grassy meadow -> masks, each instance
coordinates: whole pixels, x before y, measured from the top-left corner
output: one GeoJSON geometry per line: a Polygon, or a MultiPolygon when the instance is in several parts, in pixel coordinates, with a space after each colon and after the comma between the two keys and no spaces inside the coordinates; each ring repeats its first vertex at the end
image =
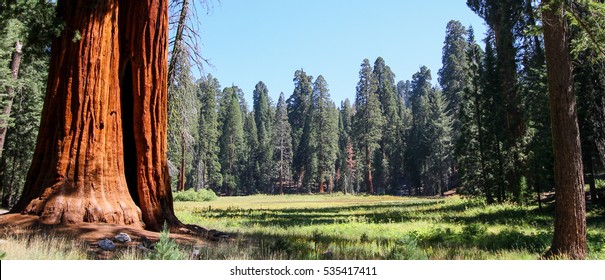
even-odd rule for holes
{"type": "MultiPolygon", "coordinates": [[[[289,195],[280,196],[221,197],[214,201],[201,203],[179,202],[175,204],[176,215],[185,223],[197,224],[235,234],[237,242],[228,245],[233,252],[219,257],[241,259],[538,259],[548,248],[552,239],[553,215],[552,206],[540,211],[537,206],[521,206],[509,204],[488,206],[481,200],[456,197],[440,199],[380,196],[310,195],[289,195]]],[[[600,208],[588,212],[589,259],[605,259],[605,219],[600,208]]],[[[223,244],[214,244],[207,251],[220,251],[223,244]]]]}
{"type": "MultiPolygon", "coordinates": [[[[195,224],[229,233],[232,238],[227,241],[208,242],[201,245],[180,245],[176,247],[167,241],[165,248],[170,248],[159,255],[186,260],[194,249],[199,253],[198,259],[360,259],[364,260],[383,259],[528,259],[538,259],[548,248],[552,240],[553,214],[552,205],[540,211],[537,206],[499,205],[486,205],[481,199],[467,199],[458,197],[442,198],[412,198],[385,196],[304,195],[269,196],[260,195],[244,197],[220,197],[210,202],[175,202],[176,215],[186,224],[195,224]]],[[[6,235],[1,238],[0,251],[5,253],[4,259],[99,259],[99,254],[91,254],[89,247],[83,242],[61,236],[34,235],[30,236],[6,235]]],[[[605,259],[605,217],[601,208],[589,209],[588,218],[588,237],[589,259],[605,259]]],[[[110,259],[146,259],[159,257],[129,247],[109,256],[110,259]]]]}

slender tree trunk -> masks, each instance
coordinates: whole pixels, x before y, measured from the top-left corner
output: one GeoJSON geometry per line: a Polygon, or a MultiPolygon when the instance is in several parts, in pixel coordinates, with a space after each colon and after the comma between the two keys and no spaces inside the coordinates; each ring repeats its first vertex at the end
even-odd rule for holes
{"type": "Polygon", "coordinates": [[[178,190],[180,191],[184,191],[185,187],[185,168],[186,163],[185,158],[185,141],[184,137],[185,136],[181,137],[181,157],[180,170],[178,186],[178,190]]]}
{"type": "Polygon", "coordinates": [[[584,183],[579,130],[576,109],[576,98],[573,91],[572,62],[570,56],[568,27],[565,14],[563,1],[542,0],[542,4],[545,8],[542,14],[547,67],[548,82],[555,162],[555,222],[553,243],[548,254],[565,256],[575,259],[584,259],[586,255],[586,220],[584,183]]]}
{"type": "Polygon", "coordinates": [[[367,179],[366,183],[369,195],[374,193],[373,187],[372,168],[371,166],[370,149],[369,147],[366,147],[366,161],[367,175],[367,179]]]}
{"type": "Polygon", "coordinates": [[[591,175],[588,178],[589,190],[590,188],[591,201],[594,205],[598,202],[598,198],[597,194],[595,177],[594,158],[593,159],[594,151],[593,146],[589,144],[589,145],[586,158],[586,162],[585,162],[588,169],[587,173],[591,175]]]}
{"type": "MultiPolygon", "coordinates": [[[[6,117],[4,118],[0,118],[0,156],[1,158],[8,128],[8,121],[5,119],[10,117],[14,95],[14,87],[11,85],[7,85],[6,88],[7,96],[6,94],[5,104],[0,115],[6,117]]],[[[22,53],[22,49],[23,45],[17,40],[12,56],[11,65],[11,77],[13,81],[17,81],[21,62],[22,53]]]]}
{"type": "Polygon", "coordinates": [[[535,186],[535,188],[539,210],[541,210],[543,209],[542,205],[541,190],[539,183],[536,183],[535,186]]]}
{"type": "MultiPolygon", "coordinates": [[[[475,99],[475,113],[477,117],[478,140],[479,144],[479,152],[482,181],[483,188],[486,196],[486,200],[488,204],[494,204],[494,199],[487,182],[487,172],[485,166],[486,166],[485,161],[485,152],[482,129],[483,130],[482,124],[481,109],[479,97],[479,93],[475,91],[474,95],[475,99]]],[[[474,84],[475,89],[479,88],[475,80],[474,84]]]]}
{"type": "Polygon", "coordinates": [[[323,194],[324,192],[325,194],[325,181],[323,177],[323,171],[320,171],[319,174],[319,193],[323,194]]]}
{"type": "Polygon", "coordinates": [[[55,39],[52,49],[47,91],[37,143],[22,197],[12,211],[40,216],[41,222],[48,224],[70,224],[82,222],[128,224],[159,231],[165,221],[171,226],[181,226],[173,211],[166,154],[167,100],[167,59],[168,13],[166,0],[129,1],[125,0],[110,0],[97,2],[93,7],[88,1],[65,0],[57,3],[58,16],[64,20],[66,26],[61,36],[55,39]],[[73,30],[79,30],[81,40],[74,40],[73,30]]]}
{"type": "Polygon", "coordinates": [[[183,35],[186,22],[189,11],[189,0],[183,0],[180,13],[176,31],[173,44],[172,58],[170,61],[168,68],[168,84],[172,85],[174,78],[174,71],[176,67],[177,60],[176,57],[179,57],[182,50],[183,35]]]}

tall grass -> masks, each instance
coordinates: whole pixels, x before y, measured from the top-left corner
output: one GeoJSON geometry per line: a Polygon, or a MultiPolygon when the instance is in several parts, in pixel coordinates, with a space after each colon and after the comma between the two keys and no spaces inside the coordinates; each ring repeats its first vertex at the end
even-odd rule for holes
{"type": "Polygon", "coordinates": [[[12,234],[5,234],[0,243],[0,251],[5,252],[4,260],[80,260],[87,259],[87,247],[85,243],[66,236],[38,234],[28,236],[12,234]]]}

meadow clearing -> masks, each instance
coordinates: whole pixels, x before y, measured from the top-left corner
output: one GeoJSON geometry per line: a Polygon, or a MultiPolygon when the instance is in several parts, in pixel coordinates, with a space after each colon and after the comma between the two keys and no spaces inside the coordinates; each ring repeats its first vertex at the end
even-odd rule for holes
{"type": "MultiPolygon", "coordinates": [[[[191,250],[199,250],[199,255],[196,259],[233,259],[237,260],[302,259],[377,260],[384,259],[469,259],[474,260],[489,259],[524,260],[539,259],[548,248],[552,240],[553,208],[548,205],[542,210],[535,206],[522,206],[510,204],[486,205],[482,200],[457,197],[441,198],[416,198],[385,196],[317,195],[295,195],[273,196],[258,195],[243,197],[220,197],[210,202],[175,202],[175,210],[180,220],[185,223],[198,225],[228,233],[231,237],[227,240],[197,244],[180,244],[170,258],[189,259],[191,250]]],[[[0,248],[5,254],[4,259],[90,259],[96,256],[86,253],[87,247],[85,243],[58,235],[40,235],[34,237],[4,236],[0,248]]],[[[588,239],[589,259],[605,259],[605,219],[602,208],[588,208],[588,239]]],[[[129,247],[111,256],[112,259],[145,259],[151,256],[129,247]]]]}
{"type": "MultiPolygon", "coordinates": [[[[236,234],[236,241],[231,244],[220,244],[208,249],[208,257],[224,251],[219,257],[241,259],[473,259],[539,259],[552,242],[553,209],[550,205],[541,210],[536,206],[520,206],[511,204],[487,205],[480,199],[468,199],[459,197],[441,198],[416,198],[385,196],[307,195],[261,196],[223,197],[211,202],[179,202],[175,204],[176,215],[185,223],[197,224],[236,234]]],[[[605,259],[605,219],[602,209],[591,209],[588,214],[588,233],[589,259],[605,259]]]]}

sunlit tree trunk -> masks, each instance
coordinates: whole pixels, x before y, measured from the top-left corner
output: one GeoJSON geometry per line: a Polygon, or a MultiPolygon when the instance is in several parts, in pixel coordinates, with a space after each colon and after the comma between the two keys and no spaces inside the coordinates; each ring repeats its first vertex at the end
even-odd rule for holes
{"type": "Polygon", "coordinates": [[[49,224],[97,223],[128,224],[155,230],[161,229],[164,222],[174,227],[181,224],[174,215],[166,155],[167,52],[168,20],[167,2],[163,0],[129,1],[125,0],[89,1],[65,0],[57,3],[58,17],[66,22],[62,35],[53,42],[47,91],[36,148],[25,186],[23,196],[12,211],[41,216],[42,223],[49,224]]]}
{"type": "Polygon", "coordinates": [[[555,164],[555,222],[553,243],[550,249],[549,254],[566,256],[573,259],[585,259],[587,250],[586,239],[586,217],[584,183],[579,130],[576,108],[576,99],[573,89],[572,62],[570,57],[568,25],[565,18],[563,1],[557,0],[543,0],[542,4],[545,8],[542,13],[543,19],[544,38],[547,64],[547,70],[555,164]]]}

